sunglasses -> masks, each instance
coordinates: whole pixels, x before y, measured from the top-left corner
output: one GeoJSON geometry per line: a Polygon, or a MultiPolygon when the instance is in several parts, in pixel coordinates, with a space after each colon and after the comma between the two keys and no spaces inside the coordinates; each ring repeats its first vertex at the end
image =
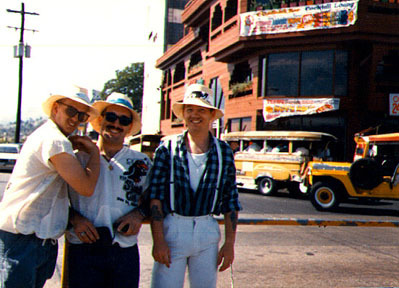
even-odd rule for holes
{"type": "Polygon", "coordinates": [[[120,125],[125,126],[127,126],[131,124],[133,120],[133,119],[124,115],[120,116],[113,112],[106,112],[105,115],[105,120],[109,122],[114,123],[118,118],[119,120],[120,125]]]}
{"type": "Polygon", "coordinates": [[[82,122],[86,122],[88,120],[89,116],[87,113],[83,112],[82,112],[78,110],[72,106],[69,105],[62,102],[58,102],[56,103],[61,104],[67,107],[65,110],[65,112],[67,115],[67,116],[72,118],[73,117],[76,115],[78,115],[78,121],[82,122]]]}

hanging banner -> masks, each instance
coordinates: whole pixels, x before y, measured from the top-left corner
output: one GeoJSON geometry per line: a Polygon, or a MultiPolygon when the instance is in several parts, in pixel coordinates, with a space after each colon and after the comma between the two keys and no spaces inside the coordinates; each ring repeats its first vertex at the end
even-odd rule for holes
{"type": "Polygon", "coordinates": [[[358,1],[345,1],[343,2],[334,2],[322,4],[267,10],[259,11],[253,11],[241,14],[240,29],[240,36],[247,36],[293,32],[321,29],[339,28],[354,25],[357,19],[357,15],[358,1]]]}
{"type": "Polygon", "coordinates": [[[329,111],[338,110],[339,108],[340,98],[295,98],[291,99],[287,98],[274,98],[272,99],[264,99],[263,104],[263,114],[265,122],[270,122],[278,118],[299,115],[305,115],[316,114],[329,111]]]}

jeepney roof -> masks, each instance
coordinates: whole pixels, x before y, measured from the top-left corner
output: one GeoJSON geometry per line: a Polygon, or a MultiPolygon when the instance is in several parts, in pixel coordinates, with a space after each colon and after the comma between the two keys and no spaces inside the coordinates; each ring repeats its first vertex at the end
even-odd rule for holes
{"type": "Polygon", "coordinates": [[[368,143],[377,142],[399,142],[399,133],[389,133],[385,134],[372,135],[362,136],[355,136],[355,141],[356,143],[363,142],[370,142],[368,143]]]}
{"type": "Polygon", "coordinates": [[[235,132],[231,132],[221,135],[221,138],[226,141],[231,141],[248,140],[246,141],[255,140],[278,140],[301,141],[320,141],[324,138],[332,138],[332,140],[337,140],[337,138],[330,134],[321,132],[303,131],[239,131],[235,132]]]}

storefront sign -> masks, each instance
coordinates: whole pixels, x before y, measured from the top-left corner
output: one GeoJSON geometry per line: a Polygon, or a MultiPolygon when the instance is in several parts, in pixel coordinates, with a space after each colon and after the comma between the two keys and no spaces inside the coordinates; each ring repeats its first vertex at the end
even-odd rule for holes
{"type": "Polygon", "coordinates": [[[278,118],[299,115],[305,115],[314,114],[336,110],[340,109],[339,108],[340,98],[314,98],[310,99],[304,98],[295,98],[291,99],[285,98],[274,98],[272,99],[265,99],[263,107],[263,114],[265,122],[270,122],[278,118]]]}
{"type": "Polygon", "coordinates": [[[392,116],[399,116],[399,94],[389,94],[389,103],[390,111],[389,115],[392,116]]]}
{"type": "Polygon", "coordinates": [[[241,20],[240,29],[240,36],[249,36],[265,34],[271,34],[293,32],[321,29],[339,28],[354,25],[357,19],[357,15],[358,1],[346,1],[342,2],[334,2],[322,4],[286,8],[258,11],[244,13],[240,15],[241,20]]]}

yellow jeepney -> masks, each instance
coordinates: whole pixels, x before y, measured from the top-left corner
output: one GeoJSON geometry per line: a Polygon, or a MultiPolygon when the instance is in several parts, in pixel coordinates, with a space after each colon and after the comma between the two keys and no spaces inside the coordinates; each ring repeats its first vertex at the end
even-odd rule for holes
{"type": "Polygon", "coordinates": [[[321,132],[301,131],[242,131],[223,134],[221,138],[229,143],[235,152],[234,156],[237,173],[237,183],[240,187],[248,189],[257,189],[262,195],[272,195],[280,188],[286,187],[294,195],[302,194],[307,192],[307,186],[302,184],[307,165],[313,158],[329,160],[331,156],[331,146],[337,139],[333,135],[321,132]]]}
{"type": "Polygon", "coordinates": [[[356,143],[356,147],[354,155],[354,162],[325,162],[321,163],[313,162],[309,163],[307,177],[308,181],[311,186],[310,195],[310,199],[314,207],[318,210],[323,211],[335,209],[340,203],[348,200],[361,199],[399,199],[399,133],[388,133],[390,134],[368,135],[355,135],[354,139],[356,143]]]}
{"type": "Polygon", "coordinates": [[[127,145],[132,149],[144,153],[152,159],[153,159],[154,153],[156,149],[159,145],[162,137],[164,136],[160,134],[140,134],[138,135],[132,136],[128,138],[127,139],[127,145]]]}

